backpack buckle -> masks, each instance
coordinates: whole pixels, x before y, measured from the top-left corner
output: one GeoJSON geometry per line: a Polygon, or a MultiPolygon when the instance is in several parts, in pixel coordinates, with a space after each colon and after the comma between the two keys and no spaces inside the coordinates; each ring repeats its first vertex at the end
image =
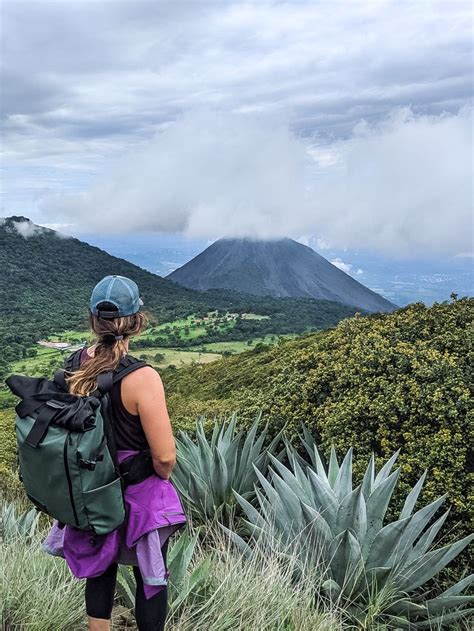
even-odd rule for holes
{"type": "Polygon", "coordinates": [[[79,465],[82,467],[92,471],[93,470],[95,469],[96,465],[96,461],[86,460],[85,460],[81,458],[79,461],[79,465]]]}

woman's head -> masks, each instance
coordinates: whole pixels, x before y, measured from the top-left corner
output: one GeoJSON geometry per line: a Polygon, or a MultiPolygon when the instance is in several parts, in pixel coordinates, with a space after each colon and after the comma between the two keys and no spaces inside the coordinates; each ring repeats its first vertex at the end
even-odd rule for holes
{"type": "Polygon", "coordinates": [[[97,388],[97,376],[102,373],[114,370],[118,365],[122,357],[127,353],[129,338],[140,333],[144,328],[146,321],[145,316],[138,310],[142,304],[136,283],[128,278],[117,276],[107,276],[96,285],[91,295],[90,308],[90,327],[96,336],[94,357],[86,362],[82,367],[68,378],[69,392],[86,397],[97,388]]]}

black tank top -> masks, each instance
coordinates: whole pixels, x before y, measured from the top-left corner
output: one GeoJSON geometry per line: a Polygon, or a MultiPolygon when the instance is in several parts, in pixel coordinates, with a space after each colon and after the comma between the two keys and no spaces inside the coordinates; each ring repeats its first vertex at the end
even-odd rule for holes
{"type": "MultiPolygon", "coordinates": [[[[133,450],[142,451],[149,448],[141,423],[139,416],[129,413],[123,405],[121,394],[121,390],[122,380],[113,385],[110,397],[111,401],[113,426],[116,445],[118,450],[133,450]]],[[[81,363],[88,360],[90,357],[87,353],[87,349],[84,349],[81,355],[81,363]]]]}

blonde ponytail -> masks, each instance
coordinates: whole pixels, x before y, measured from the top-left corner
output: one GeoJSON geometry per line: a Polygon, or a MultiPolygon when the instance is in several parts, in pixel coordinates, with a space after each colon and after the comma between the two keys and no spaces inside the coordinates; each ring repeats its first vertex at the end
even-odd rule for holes
{"type": "Polygon", "coordinates": [[[94,356],[89,360],[77,371],[67,378],[70,393],[82,396],[89,396],[97,387],[97,376],[102,373],[112,371],[117,368],[120,361],[127,353],[127,338],[139,334],[143,329],[146,323],[145,315],[140,312],[133,315],[109,319],[101,318],[92,314],[90,316],[90,325],[92,330],[97,336],[94,356]]]}

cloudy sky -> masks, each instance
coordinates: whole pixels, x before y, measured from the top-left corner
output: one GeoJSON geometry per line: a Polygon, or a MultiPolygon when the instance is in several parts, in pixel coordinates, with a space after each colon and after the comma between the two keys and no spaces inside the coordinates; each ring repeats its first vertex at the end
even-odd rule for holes
{"type": "Polygon", "coordinates": [[[316,240],[340,248],[364,248],[390,256],[466,256],[472,249],[472,3],[464,0],[376,0],[210,1],[72,0],[41,1],[3,0],[0,10],[2,43],[2,197],[0,215],[22,214],[44,224],[59,225],[71,233],[96,233],[161,231],[207,240],[223,235],[291,236],[316,240]]]}

